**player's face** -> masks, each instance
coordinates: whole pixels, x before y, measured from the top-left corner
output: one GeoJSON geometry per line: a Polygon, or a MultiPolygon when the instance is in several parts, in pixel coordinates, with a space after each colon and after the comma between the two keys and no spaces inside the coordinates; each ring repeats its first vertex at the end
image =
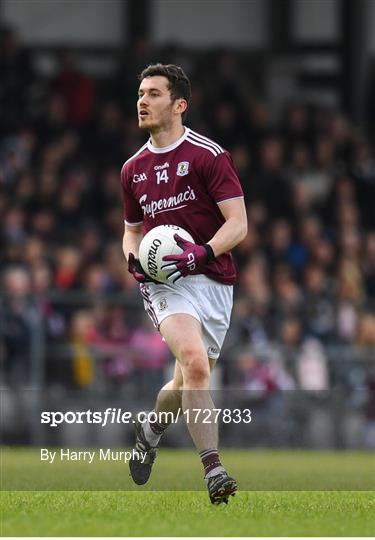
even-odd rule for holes
{"type": "Polygon", "coordinates": [[[173,122],[174,112],[174,104],[171,99],[170,91],[168,88],[168,79],[163,76],[155,76],[146,78],[142,80],[139,88],[137,106],[139,127],[148,131],[152,131],[160,129],[167,128],[173,122]]]}

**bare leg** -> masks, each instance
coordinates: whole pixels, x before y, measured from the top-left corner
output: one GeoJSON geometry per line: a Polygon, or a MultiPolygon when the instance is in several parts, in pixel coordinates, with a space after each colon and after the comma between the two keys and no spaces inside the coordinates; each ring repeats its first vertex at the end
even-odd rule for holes
{"type": "MultiPolygon", "coordinates": [[[[218,427],[211,414],[211,422],[203,424],[203,411],[212,411],[214,406],[209,392],[210,364],[203,342],[200,323],[194,318],[185,314],[177,314],[167,317],[161,324],[160,330],[170,349],[175,355],[177,359],[174,378],[162,388],[158,396],[156,406],[156,413],[167,410],[176,412],[180,404],[191,436],[201,458],[210,499],[213,504],[227,503],[229,496],[234,495],[237,489],[237,484],[234,478],[230,477],[221,463],[218,451],[218,427]]],[[[139,444],[147,447],[147,455],[149,462],[143,465],[137,460],[129,463],[133,480],[138,484],[143,484],[147,482],[155,456],[157,441],[150,440],[151,447],[147,445],[147,433],[152,436],[152,432],[160,437],[160,432],[166,427],[153,424],[152,430],[148,422],[144,431],[137,434],[139,444]]]]}
{"type": "MultiPolygon", "coordinates": [[[[156,400],[155,409],[156,413],[170,412],[174,415],[177,414],[178,410],[181,406],[181,402],[183,382],[182,373],[179,365],[176,359],[174,374],[173,379],[164,385],[159,392],[156,400]]],[[[159,417],[162,418],[161,414],[159,417]]]]}
{"type": "MultiPolygon", "coordinates": [[[[173,379],[164,385],[160,391],[156,399],[155,410],[157,413],[164,412],[170,412],[175,415],[182,406],[181,402],[183,386],[183,378],[181,368],[177,360],[176,361],[173,379]]],[[[212,371],[216,361],[210,358],[209,357],[210,371],[212,371]]]]}
{"type": "Polygon", "coordinates": [[[161,324],[160,330],[170,349],[175,355],[179,364],[183,381],[181,405],[189,431],[198,452],[211,448],[217,448],[218,442],[218,425],[214,422],[202,424],[204,408],[212,410],[214,406],[209,391],[210,367],[209,360],[202,339],[200,323],[190,315],[182,314],[168,316],[161,324]],[[192,409],[203,411],[198,413],[192,409]]]}

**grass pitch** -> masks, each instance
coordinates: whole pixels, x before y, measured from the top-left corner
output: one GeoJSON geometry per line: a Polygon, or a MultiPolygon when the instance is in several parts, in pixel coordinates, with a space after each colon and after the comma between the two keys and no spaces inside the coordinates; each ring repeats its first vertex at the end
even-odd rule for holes
{"type": "Polygon", "coordinates": [[[3,514],[2,535],[7,536],[218,536],[369,536],[375,535],[373,497],[367,492],[243,492],[231,499],[230,504],[214,507],[208,503],[207,495],[202,492],[42,492],[4,492],[2,496],[3,514]]]}
{"type": "MultiPolygon", "coordinates": [[[[225,464],[237,464],[237,471],[243,470],[243,477],[253,474],[255,490],[241,490],[226,506],[212,507],[205,491],[156,491],[155,483],[149,485],[154,491],[123,491],[114,486],[117,491],[24,491],[9,490],[1,492],[1,536],[375,536],[374,495],[370,489],[374,479],[374,462],[371,454],[322,453],[316,452],[255,452],[227,451],[223,453],[225,464]],[[311,484],[311,478],[321,470],[321,485],[327,485],[327,477],[332,471],[332,483],[340,470],[342,486],[353,485],[354,476],[366,472],[370,482],[362,486],[368,491],[276,491],[281,480],[286,487],[310,484],[310,489],[319,488],[319,482],[311,484]],[[297,466],[299,479],[305,475],[305,482],[286,484],[285,478],[294,476],[293,462],[297,466]],[[311,475],[311,463],[318,464],[311,475]],[[264,492],[259,484],[264,476],[264,492]],[[265,477],[267,463],[270,474],[265,477]],[[250,461],[251,467],[250,474],[247,467],[250,461]]],[[[175,477],[175,489],[181,489],[180,478],[181,469],[201,474],[198,460],[194,452],[161,450],[155,470],[155,479],[169,471],[169,485],[175,477]]],[[[3,475],[16,484],[16,468],[20,475],[29,474],[30,488],[36,476],[30,450],[2,450],[2,464],[10,465],[10,474],[3,475]]],[[[65,469],[55,469],[54,475],[57,482],[64,483],[55,476],[66,475],[65,469]]],[[[242,477],[237,475],[241,487],[242,477]]],[[[117,478],[118,469],[113,465],[117,478]]]]}

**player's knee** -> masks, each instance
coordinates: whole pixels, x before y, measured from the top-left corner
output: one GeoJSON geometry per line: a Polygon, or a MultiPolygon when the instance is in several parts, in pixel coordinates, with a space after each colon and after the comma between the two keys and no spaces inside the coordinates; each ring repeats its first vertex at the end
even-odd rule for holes
{"type": "Polygon", "coordinates": [[[179,360],[182,365],[185,365],[202,357],[204,353],[202,351],[197,345],[192,342],[186,342],[180,346],[179,356],[180,356],[179,360]]]}
{"type": "Polygon", "coordinates": [[[193,343],[186,343],[181,347],[180,354],[180,360],[183,376],[184,387],[187,385],[193,384],[197,387],[203,386],[209,381],[210,375],[210,370],[207,358],[202,350],[193,343]]]}
{"type": "Polygon", "coordinates": [[[208,363],[204,357],[196,355],[196,357],[192,357],[186,362],[183,370],[184,380],[184,385],[192,386],[196,388],[202,387],[207,385],[209,381],[210,376],[210,372],[208,363]]]}

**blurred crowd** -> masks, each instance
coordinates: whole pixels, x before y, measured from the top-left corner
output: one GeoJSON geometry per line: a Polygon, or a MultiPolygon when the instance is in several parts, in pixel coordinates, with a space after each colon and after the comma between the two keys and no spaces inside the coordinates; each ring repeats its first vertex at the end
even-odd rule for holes
{"type": "MultiPolygon", "coordinates": [[[[349,347],[348,361],[362,354],[373,362],[375,349],[375,142],[339,110],[293,100],[277,111],[267,100],[259,66],[251,64],[246,57],[223,51],[198,56],[172,47],[157,51],[141,38],[135,42],[134,50],[121,56],[112,75],[101,79],[85,73],[76,57],[68,49],[60,52],[54,74],[48,77],[37,71],[33,56],[21,45],[13,29],[5,28],[1,32],[0,68],[0,214],[1,330],[0,355],[7,377],[19,377],[29,353],[38,320],[47,347],[45,377],[49,380],[88,388],[96,378],[96,370],[115,384],[128,380],[143,381],[138,373],[149,373],[148,380],[161,381],[169,359],[167,348],[143,314],[136,282],[128,273],[121,249],[123,224],[119,175],[123,162],[143,144],[146,136],[138,130],[136,115],[137,73],[151,61],[168,61],[183,65],[192,80],[193,100],[186,124],[215,140],[231,152],[244,188],[249,220],[248,236],[234,251],[239,275],[231,327],[223,354],[223,384],[241,384],[259,390],[306,388],[324,390],[334,385],[328,351],[349,347]]],[[[363,372],[363,383],[374,387],[374,372],[363,372]]]]}

